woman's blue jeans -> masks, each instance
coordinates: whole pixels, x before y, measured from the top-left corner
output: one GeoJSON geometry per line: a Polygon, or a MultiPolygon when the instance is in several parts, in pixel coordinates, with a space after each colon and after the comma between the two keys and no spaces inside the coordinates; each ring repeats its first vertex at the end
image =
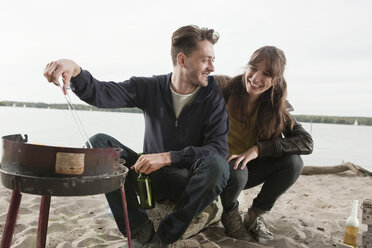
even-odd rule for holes
{"type": "MultiPolygon", "coordinates": [[[[172,243],[179,239],[186,230],[193,218],[197,216],[210,204],[218,197],[227,183],[229,176],[229,168],[226,160],[217,155],[212,155],[203,159],[199,159],[187,168],[179,168],[168,166],[162,168],[150,174],[150,178],[152,182],[153,193],[155,200],[160,200],[169,199],[176,203],[174,210],[161,221],[158,228],[158,233],[162,240],[167,243],[172,243]]],[[[140,208],[137,199],[137,180],[138,175],[135,171],[130,169],[125,182],[125,190],[127,201],[131,232],[135,233],[140,228],[148,221],[148,217],[145,211],[140,208]]],[[[90,138],[90,142],[94,148],[98,148],[115,147],[123,149],[121,157],[126,160],[125,166],[129,168],[134,165],[138,158],[138,154],[122,144],[112,137],[104,134],[97,134],[90,138]]],[[[123,210],[120,189],[106,194],[106,197],[118,227],[124,236],[126,236],[123,210]]]]}
{"type": "Polygon", "coordinates": [[[303,162],[300,156],[296,154],[291,154],[280,157],[270,157],[258,158],[249,162],[242,171],[239,166],[238,169],[234,171],[233,166],[236,160],[232,160],[229,164],[230,168],[230,177],[226,186],[221,195],[221,201],[225,211],[228,212],[236,209],[239,205],[237,200],[242,190],[254,187],[263,183],[261,190],[257,196],[253,201],[252,208],[259,212],[269,212],[279,197],[289,188],[293,185],[300,175],[303,168],[303,162]]]}

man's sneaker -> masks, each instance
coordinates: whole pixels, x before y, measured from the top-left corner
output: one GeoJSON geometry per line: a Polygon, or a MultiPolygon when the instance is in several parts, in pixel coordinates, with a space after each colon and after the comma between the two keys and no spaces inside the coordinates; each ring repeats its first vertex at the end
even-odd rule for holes
{"type": "Polygon", "coordinates": [[[238,209],[226,213],[225,210],[222,214],[221,218],[221,222],[223,225],[225,229],[226,234],[231,237],[241,240],[250,241],[252,240],[252,237],[251,237],[246,229],[243,224],[242,219],[238,211],[238,209]]]}
{"type": "Polygon", "coordinates": [[[142,247],[147,248],[171,248],[172,246],[171,244],[167,244],[162,241],[157,232],[156,232],[154,236],[151,240],[152,241],[148,242],[145,246],[142,247]]]}
{"type": "MultiPolygon", "coordinates": [[[[152,222],[153,221],[148,220],[146,223],[131,234],[132,238],[132,247],[135,248],[141,248],[154,237],[155,232],[154,230],[154,226],[152,222]]],[[[129,247],[128,246],[126,243],[123,248],[129,247]]]]}
{"type": "Polygon", "coordinates": [[[273,239],[274,239],[274,235],[270,232],[268,223],[267,223],[265,219],[261,216],[256,217],[253,221],[249,219],[249,214],[247,213],[244,220],[244,224],[248,230],[252,233],[255,239],[258,243],[265,244],[269,241],[273,239]]]}

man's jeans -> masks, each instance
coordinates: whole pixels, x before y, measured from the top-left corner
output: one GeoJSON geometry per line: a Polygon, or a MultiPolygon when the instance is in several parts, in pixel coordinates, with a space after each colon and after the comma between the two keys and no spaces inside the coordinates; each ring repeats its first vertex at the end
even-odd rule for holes
{"type": "MultiPolygon", "coordinates": [[[[211,155],[204,159],[199,159],[187,168],[177,168],[169,166],[164,167],[150,174],[150,178],[152,183],[153,194],[156,200],[168,199],[176,202],[174,210],[162,220],[158,228],[159,235],[164,242],[168,243],[172,243],[179,239],[186,230],[193,218],[197,216],[210,204],[215,200],[222,191],[226,184],[229,177],[229,167],[225,159],[217,155],[211,155]]],[[[139,208],[136,192],[138,192],[136,179],[138,175],[135,171],[130,169],[125,182],[125,187],[131,231],[133,235],[148,221],[148,217],[145,211],[139,208]]],[[[134,165],[138,158],[138,154],[122,144],[112,137],[104,134],[97,134],[90,138],[90,142],[94,148],[98,148],[115,147],[123,149],[120,157],[126,160],[125,166],[129,168],[134,165]]],[[[105,194],[117,225],[122,234],[126,236],[122,203],[120,189],[118,190],[105,194]]]]}
{"type": "Polygon", "coordinates": [[[229,212],[237,208],[239,204],[237,199],[242,190],[251,188],[263,183],[264,183],[258,195],[253,201],[252,208],[259,212],[269,212],[279,197],[289,188],[293,185],[300,175],[303,168],[303,163],[301,157],[295,154],[291,154],[280,157],[272,157],[258,158],[249,162],[243,170],[240,169],[240,164],[237,170],[232,169],[236,160],[230,161],[230,177],[226,186],[221,195],[221,201],[225,211],[229,212]]]}

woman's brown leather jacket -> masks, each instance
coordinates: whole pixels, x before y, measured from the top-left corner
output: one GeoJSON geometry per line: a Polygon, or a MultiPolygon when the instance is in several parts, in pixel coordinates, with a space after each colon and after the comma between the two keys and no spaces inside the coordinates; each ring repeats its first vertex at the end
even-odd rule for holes
{"type": "Polygon", "coordinates": [[[289,129],[282,132],[282,137],[276,138],[268,141],[258,142],[257,143],[259,151],[259,157],[265,157],[269,156],[278,157],[287,154],[311,154],[313,150],[313,141],[311,135],[303,128],[301,124],[296,121],[293,116],[294,121],[294,125],[292,130],[289,129]]]}

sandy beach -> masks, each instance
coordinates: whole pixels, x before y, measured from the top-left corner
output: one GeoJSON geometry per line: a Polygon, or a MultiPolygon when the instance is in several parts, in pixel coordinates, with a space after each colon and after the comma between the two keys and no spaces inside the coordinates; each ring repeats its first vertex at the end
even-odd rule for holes
{"type": "MultiPolygon", "coordinates": [[[[179,240],[174,247],[276,247],[280,248],[289,247],[307,247],[312,248],[335,247],[343,241],[345,222],[350,213],[353,199],[359,200],[359,205],[366,199],[372,199],[372,178],[358,176],[349,171],[341,173],[326,175],[301,176],[294,186],[287,191],[278,201],[267,218],[276,239],[264,246],[251,242],[246,242],[232,239],[227,237],[222,226],[219,222],[207,228],[197,235],[187,240],[179,240]]],[[[52,197],[49,220],[47,242],[47,247],[67,248],[78,247],[111,247],[116,248],[124,246],[126,240],[117,229],[104,195],[95,195],[80,197],[52,197]]],[[[22,194],[22,201],[13,238],[12,247],[17,248],[27,248],[36,247],[36,239],[39,209],[41,196],[36,195],[22,194]]],[[[12,191],[0,185],[0,235],[2,235],[6,219],[12,191]]],[[[246,211],[259,189],[259,187],[246,191],[240,197],[240,211],[246,211]]],[[[362,211],[359,207],[358,216],[360,223],[357,248],[362,246],[361,234],[367,230],[367,226],[361,223],[362,211]]]]}

